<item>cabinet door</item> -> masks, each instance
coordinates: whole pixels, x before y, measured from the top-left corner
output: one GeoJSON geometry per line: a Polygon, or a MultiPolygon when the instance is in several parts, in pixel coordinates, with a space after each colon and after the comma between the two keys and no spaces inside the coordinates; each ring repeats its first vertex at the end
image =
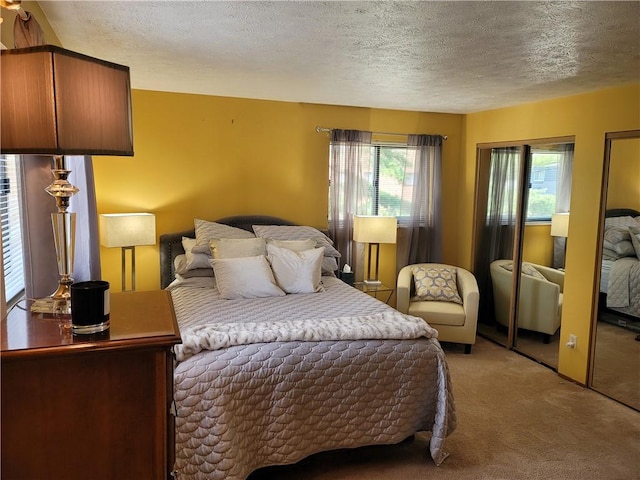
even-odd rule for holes
{"type": "Polygon", "coordinates": [[[2,434],[2,479],[48,478],[53,479],[158,479],[167,478],[168,460],[168,357],[166,349],[140,349],[73,354],[62,356],[2,360],[2,403],[1,408],[2,434]]]}

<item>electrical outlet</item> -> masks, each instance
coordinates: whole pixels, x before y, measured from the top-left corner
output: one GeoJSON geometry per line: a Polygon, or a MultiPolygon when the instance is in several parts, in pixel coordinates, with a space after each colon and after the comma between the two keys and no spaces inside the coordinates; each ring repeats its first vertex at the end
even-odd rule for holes
{"type": "Polygon", "coordinates": [[[577,344],[577,336],[573,334],[570,334],[569,336],[569,340],[566,345],[569,348],[576,348],[577,344]]]}

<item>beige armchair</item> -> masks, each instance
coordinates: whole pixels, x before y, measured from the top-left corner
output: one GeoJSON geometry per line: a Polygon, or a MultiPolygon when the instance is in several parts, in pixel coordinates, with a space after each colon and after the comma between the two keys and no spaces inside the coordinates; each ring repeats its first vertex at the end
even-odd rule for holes
{"type": "MultiPolygon", "coordinates": [[[[524,262],[521,276],[517,323],[519,328],[542,333],[544,343],[549,343],[550,337],[554,335],[560,326],[563,300],[564,280],[564,272],[550,267],[524,262]]],[[[490,265],[496,321],[501,325],[509,326],[509,313],[512,285],[512,271],[504,267],[511,267],[512,260],[496,260],[490,265]]]]}
{"type": "Polygon", "coordinates": [[[474,274],[464,269],[447,265],[430,263],[409,265],[401,269],[398,276],[397,285],[397,311],[422,318],[431,326],[438,331],[438,337],[440,341],[465,344],[465,353],[469,354],[476,339],[476,335],[479,300],[479,290],[474,274]],[[414,268],[421,266],[427,267],[431,266],[455,269],[457,274],[457,289],[463,304],[441,301],[419,301],[413,300],[415,293],[415,286],[413,274],[414,268]]]}

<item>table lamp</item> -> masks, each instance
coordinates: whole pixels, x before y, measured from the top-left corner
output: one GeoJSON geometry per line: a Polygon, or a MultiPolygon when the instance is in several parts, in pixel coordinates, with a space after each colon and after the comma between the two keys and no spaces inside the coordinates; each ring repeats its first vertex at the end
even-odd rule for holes
{"type": "Polygon", "coordinates": [[[155,215],[148,213],[121,213],[119,214],[102,214],[99,219],[100,239],[101,245],[108,247],[122,247],[122,291],[135,291],[135,246],[150,245],[155,245],[156,241],[155,215]],[[131,251],[131,289],[126,289],[126,252],[131,251]]]}
{"type": "Polygon", "coordinates": [[[354,215],[353,220],[353,241],[367,244],[368,269],[366,279],[364,279],[364,283],[369,286],[379,286],[382,282],[378,279],[379,263],[379,249],[381,243],[392,244],[396,244],[397,232],[397,221],[395,217],[354,215]],[[372,276],[372,247],[375,247],[375,269],[372,276]]]}
{"type": "Polygon", "coordinates": [[[56,200],[57,212],[51,214],[60,280],[57,290],[37,308],[59,313],[70,313],[70,287],[72,283],[75,237],[75,213],[68,212],[70,199],[79,190],[67,180],[71,171],[66,166],[65,155],[133,155],[129,68],[50,45],[1,51],[0,60],[1,137],[0,154],[37,154],[53,156],[53,183],[45,189],[56,200]]]}
{"type": "Polygon", "coordinates": [[[552,215],[550,233],[551,237],[559,237],[557,244],[554,241],[554,259],[553,264],[554,268],[564,268],[566,255],[566,240],[568,236],[568,232],[570,215],[567,211],[566,213],[557,213],[552,215]],[[559,249],[556,249],[556,244],[559,249]]]}
{"type": "Polygon", "coordinates": [[[566,213],[557,213],[552,215],[551,224],[551,228],[550,235],[556,237],[568,237],[568,233],[569,223],[570,216],[568,212],[566,213]]]}

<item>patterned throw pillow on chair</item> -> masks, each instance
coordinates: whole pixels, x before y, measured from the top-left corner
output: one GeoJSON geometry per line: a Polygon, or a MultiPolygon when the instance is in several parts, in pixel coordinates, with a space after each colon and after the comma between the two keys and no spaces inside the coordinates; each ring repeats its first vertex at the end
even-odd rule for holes
{"type": "Polygon", "coordinates": [[[422,266],[413,268],[413,274],[416,294],[413,300],[422,301],[436,301],[451,302],[461,304],[463,303],[457,289],[457,276],[456,269],[437,267],[427,267],[422,266]]]}

